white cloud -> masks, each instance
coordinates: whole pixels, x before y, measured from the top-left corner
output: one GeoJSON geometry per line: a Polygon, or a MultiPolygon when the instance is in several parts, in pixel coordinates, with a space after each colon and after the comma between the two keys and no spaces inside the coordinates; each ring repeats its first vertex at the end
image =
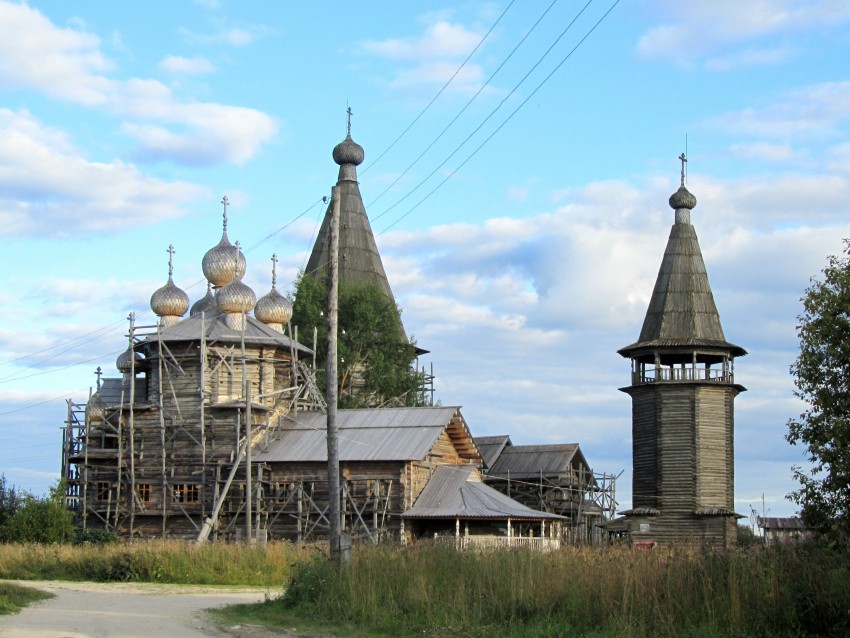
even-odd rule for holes
{"type": "Polygon", "coordinates": [[[161,70],[174,75],[206,75],[215,72],[215,67],[210,61],[205,58],[196,56],[191,58],[180,56],[170,55],[160,61],[158,66],[161,70]]]}
{"type": "MultiPolygon", "coordinates": [[[[202,153],[206,164],[231,163],[242,164],[256,155],[261,147],[276,134],[278,126],[274,118],[255,109],[217,104],[179,100],[165,84],[150,79],[134,78],[125,81],[113,80],[102,73],[114,67],[101,53],[99,39],[86,33],[57,27],[37,11],[25,5],[0,2],[0,80],[87,107],[95,107],[118,116],[132,118],[125,126],[142,142],[141,157],[198,163],[202,153]],[[188,150],[201,144],[204,148],[194,154],[188,150]]],[[[181,67],[185,73],[190,67],[199,72],[203,65],[200,59],[188,60],[180,58],[166,63],[169,68],[181,67]]],[[[232,35],[237,40],[246,38],[244,33],[232,35]]]]}
{"type": "Polygon", "coordinates": [[[134,167],[118,160],[107,163],[86,161],[72,146],[63,132],[42,125],[29,113],[0,109],[0,234],[10,235],[67,236],[94,230],[111,230],[145,224],[185,215],[184,204],[206,195],[203,188],[186,182],[168,182],[143,175],[134,167]]]}

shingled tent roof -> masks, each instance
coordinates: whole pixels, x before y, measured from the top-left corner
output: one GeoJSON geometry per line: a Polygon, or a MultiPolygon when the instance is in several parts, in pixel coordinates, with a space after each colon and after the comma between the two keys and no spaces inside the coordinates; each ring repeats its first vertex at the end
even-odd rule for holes
{"type": "Polygon", "coordinates": [[[690,222],[690,210],[696,206],[696,199],[683,184],[671,197],[668,203],[676,212],[676,220],[671,229],[664,255],[640,335],[638,341],[617,351],[624,357],[631,357],[643,350],[663,348],[690,347],[729,351],[733,356],[744,356],[747,350],[726,341],[711,289],[696,233],[690,222]]]}
{"type": "Polygon", "coordinates": [[[402,514],[403,518],[414,519],[465,519],[470,520],[493,519],[511,519],[541,521],[546,520],[564,520],[562,516],[532,509],[514,500],[481,482],[474,467],[470,466],[445,465],[436,467],[433,474],[417,499],[413,507],[402,514]]]}

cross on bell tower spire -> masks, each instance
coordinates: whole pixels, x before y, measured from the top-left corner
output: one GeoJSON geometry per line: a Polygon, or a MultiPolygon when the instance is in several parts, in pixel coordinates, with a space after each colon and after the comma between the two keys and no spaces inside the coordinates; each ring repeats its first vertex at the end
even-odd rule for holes
{"type": "Polygon", "coordinates": [[[684,187],[685,181],[685,166],[688,161],[684,152],[678,158],[681,162],[681,180],[680,185],[684,187]]]}
{"type": "Polygon", "coordinates": [[[351,137],[350,136],[351,132],[351,120],[353,113],[351,108],[350,105],[347,109],[347,136],[351,137]]]}

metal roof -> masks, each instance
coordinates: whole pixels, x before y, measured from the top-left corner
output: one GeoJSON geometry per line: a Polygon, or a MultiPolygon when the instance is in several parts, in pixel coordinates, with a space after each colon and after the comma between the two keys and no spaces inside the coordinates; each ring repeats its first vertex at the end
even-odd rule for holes
{"type": "Polygon", "coordinates": [[[478,448],[485,463],[486,467],[491,468],[505,447],[512,445],[509,435],[496,435],[498,436],[474,437],[475,444],[478,448]]]}
{"type": "MultiPolygon", "coordinates": [[[[241,343],[243,336],[242,331],[230,327],[225,323],[223,314],[213,313],[204,313],[203,318],[200,314],[188,317],[171,326],[162,328],[158,334],[152,334],[146,338],[144,342],[155,343],[160,336],[163,342],[199,341],[203,328],[208,342],[232,343],[241,343]]],[[[272,345],[289,348],[291,344],[302,353],[312,353],[312,350],[300,344],[249,315],[246,319],[246,326],[244,332],[244,340],[247,345],[272,345]]]]}
{"type": "Polygon", "coordinates": [[[560,520],[566,518],[557,515],[531,509],[523,505],[481,482],[476,469],[471,466],[444,465],[437,468],[411,509],[401,515],[406,518],[514,519],[535,520],[560,520]]]}
{"type": "Polygon", "coordinates": [[[810,529],[800,517],[757,517],[757,522],[759,527],[766,531],[804,531],[810,529]]]}
{"type": "MultiPolygon", "coordinates": [[[[116,407],[121,405],[122,397],[122,392],[125,405],[129,405],[130,399],[130,385],[124,386],[123,378],[102,378],[100,389],[94,394],[92,398],[100,401],[101,404],[107,407],[116,407]]],[[[136,378],[135,385],[134,397],[137,403],[147,397],[147,383],[146,379],[136,378]]]]}
{"type": "Polygon", "coordinates": [[[541,475],[548,476],[567,473],[577,464],[583,465],[588,470],[587,464],[577,444],[554,444],[546,445],[505,446],[501,453],[490,468],[487,474],[491,476],[518,478],[536,478],[541,475]]]}
{"type": "MultiPolygon", "coordinates": [[[[459,411],[459,406],[449,407],[389,408],[342,410],[337,411],[338,443],[340,461],[404,461],[424,459],[453,418],[459,411]]],[[[287,415],[278,431],[278,438],[270,442],[267,451],[258,449],[252,454],[255,461],[272,462],[327,462],[326,414],[314,411],[307,411],[287,415]]]]}
{"type": "MultiPolygon", "coordinates": [[[[638,341],[617,351],[624,357],[631,357],[637,349],[662,347],[669,344],[676,346],[710,347],[729,351],[736,356],[744,356],[747,350],[726,341],[709,282],[707,273],[695,229],[690,223],[690,215],[681,218],[677,209],[677,220],[672,226],[665,251],[638,341]]],[[[692,207],[697,203],[694,197],[692,207]]]]}

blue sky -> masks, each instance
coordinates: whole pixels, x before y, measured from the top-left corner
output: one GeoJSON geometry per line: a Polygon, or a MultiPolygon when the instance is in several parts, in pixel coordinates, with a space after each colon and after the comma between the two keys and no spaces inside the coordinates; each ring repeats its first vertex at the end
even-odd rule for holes
{"type": "Polygon", "coordinates": [[[278,284],[292,281],[303,266],[337,171],[330,151],[346,134],[346,107],[353,109],[352,134],[367,152],[359,173],[364,199],[407,330],[431,355],[441,402],[460,405],[475,435],[509,433],[516,443],[578,442],[596,471],[619,474],[618,499],[625,508],[631,497],[630,400],[617,389],[627,384],[630,364],[615,351],[637,339],[673,217],[666,200],[679,184],[679,154],[688,149],[688,186],[699,202],[692,213],[727,338],[751,353],[736,362],[737,380],[749,389],[736,402],[736,507],[743,515],[764,505],[773,515],[790,515],[791,465],[804,463],[804,454],[785,443],[786,421],[801,412],[788,371],[797,351],[795,324],[805,286],[850,235],[850,82],[846,62],[850,45],[850,5],[829,0],[687,3],[662,0],[589,2],[241,3],[221,1],[122,3],[0,2],[0,226],[7,274],[0,284],[0,470],[15,485],[43,493],[59,472],[59,436],[68,398],[84,401],[98,365],[114,376],[114,359],[126,346],[127,314],[150,323],[149,296],[168,279],[168,244],[175,245],[174,280],[194,300],[203,295],[201,257],[221,237],[221,196],[230,198],[229,237],[242,243],[249,261],[245,281],[261,295],[270,288],[271,253],[278,253],[278,284]]]}

